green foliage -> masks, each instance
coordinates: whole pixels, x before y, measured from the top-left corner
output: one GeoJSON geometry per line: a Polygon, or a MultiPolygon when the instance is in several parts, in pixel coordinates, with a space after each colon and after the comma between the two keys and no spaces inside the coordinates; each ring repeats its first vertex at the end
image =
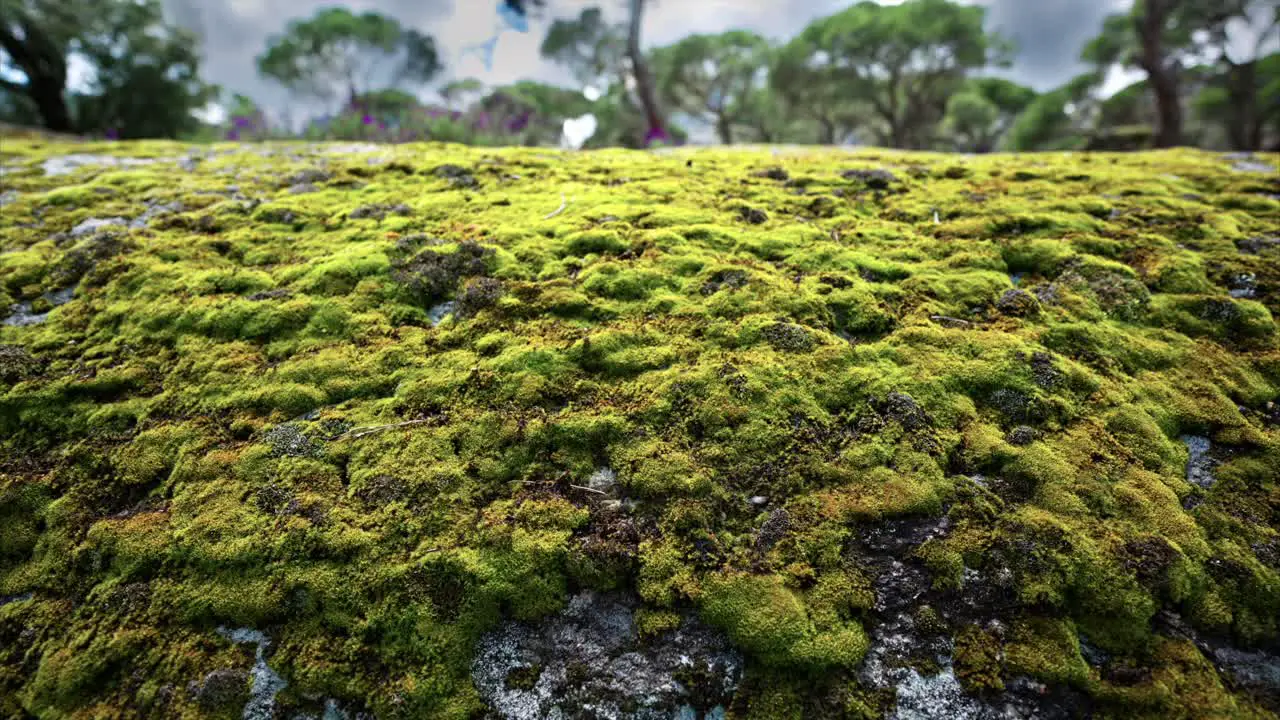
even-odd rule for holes
{"type": "MultiPolygon", "coordinates": [[[[805,80],[827,88],[839,79],[842,92],[867,104],[880,123],[875,129],[877,141],[900,148],[931,148],[935,131],[942,119],[949,96],[956,90],[964,73],[1000,61],[1006,48],[1003,39],[984,30],[985,9],[977,6],[963,6],[944,0],[910,0],[888,7],[872,2],[861,2],[831,16],[814,21],[784,50],[787,66],[795,69],[779,79],[778,88],[805,80]]],[[[798,88],[799,94],[813,91],[798,88]]]]}
{"type": "Polygon", "coordinates": [[[747,119],[753,110],[752,95],[759,87],[758,76],[769,64],[771,49],[768,40],[755,33],[737,29],[717,35],[694,34],[654,52],[654,67],[659,78],[662,97],[673,109],[707,120],[715,125],[722,143],[731,144],[734,140],[734,127],[747,119]]]}
{"type": "Polygon", "coordinates": [[[948,136],[954,139],[958,150],[970,152],[989,152],[996,149],[1015,120],[1038,96],[1034,90],[1000,78],[975,78],[968,81],[963,89],[952,96],[947,102],[944,128],[948,136]]]}
{"type": "Polygon", "coordinates": [[[0,46],[6,58],[27,76],[25,83],[0,82],[0,91],[15,92],[24,97],[14,108],[18,113],[37,113],[45,127],[62,132],[76,131],[98,134],[109,132],[121,138],[175,137],[193,131],[200,125],[192,113],[204,107],[218,92],[200,78],[199,39],[190,31],[166,22],[160,0],[113,0],[105,2],[30,0],[10,0],[0,21],[0,46]],[[73,53],[92,69],[88,89],[67,94],[69,56],[73,53]]]}
{"type": "Polygon", "coordinates": [[[405,29],[393,18],[371,11],[357,15],[345,8],[333,7],[320,9],[309,19],[292,21],[283,34],[271,37],[265,51],[255,59],[259,72],[298,93],[328,99],[347,90],[353,97],[358,93],[357,80],[363,80],[377,63],[396,58],[400,65],[395,71],[397,78],[423,82],[430,80],[441,68],[434,42],[431,38],[411,29],[405,29]]]}

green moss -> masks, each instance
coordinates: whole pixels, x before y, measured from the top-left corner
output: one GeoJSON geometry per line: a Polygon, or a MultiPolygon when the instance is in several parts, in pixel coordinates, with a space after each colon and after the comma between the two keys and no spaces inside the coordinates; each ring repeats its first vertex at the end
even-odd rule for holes
{"type": "Polygon", "coordinates": [[[821,668],[833,666],[854,667],[866,653],[869,641],[857,621],[836,623],[820,631],[809,616],[804,601],[774,577],[742,575],[726,575],[707,579],[700,603],[703,615],[708,622],[723,629],[735,643],[767,665],[821,668]]]}
{"type": "Polygon", "coordinates": [[[1162,610],[1242,647],[1276,642],[1280,583],[1274,563],[1276,478],[1280,476],[1280,359],[1275,330],[1280,275],[1263,239],[1280,221],[1267,187],[1216,155],[1184,150],[1116,155],[954,156],[721,149],[570,154],[519,148],[479,151],[433,144],[388,148],[380,165],[299,144],[238,148],[178,173],[176,143],[122,143],[75,148],[162,161],[47,178],[31,164],[67,147],[6,138],[6,184],[21,194],[0,216],[0,309],[21,301],[50,314],[41,324],[0,326],[0,597],[32,597],[0,606],[0,713],[41,717],[192,716],[202,713],[183,689],[218,668],[247,667],[250,656],[213,635],[218,624],[267,628],[293,701],[339,696],[385,717],[473,717],[485,713],[470,667],[478,640],[504,618],[538,619],[583,588],[637,592],[645,604],[637,625],[647,635],[663,632],[694,606],[747,655],[743,685],[728,708],[734,717],[883,717],[894,698],[856,685],[882,565],[863,544],[891,520],[949,520],[948,530],[898,557],[927,571],[931,594],[905,609],[921,633],[954,638],[956,671],[971,690],[993,692],[1017,675],[1075,688],[1102,717],[1263,717],[1245,691],[1226,684],[1193,646],[1164,638],[1155,619],[1162,610]],[[63,243],[53,238],[91,217],[138,218],[144,203],[180,201],[186,210],[63,243]],[[1185,434],[1209,438],[1215,483],[1206,489],[1188,482],[1185,434]],[[334,175],[315,194],[285,194],[281,179],[321,165],[334,175]],[[995,581],[1005,601],[979,622],[956,610],[995,581]],[[1106,651],[1122,671],[1110,676],[1082,665],[1078,636],[1106,651]],[[568,182],[575,197],[556,217],[557,190],[568,182]],[[595,488],[602,467],[617,480],[595,488]]]}
{"type": "Polygon", "coordinates": [[[1004,654],[1007,671],[1010,675],[1026,675],[1050,684],[1083,686],[1088,679],[1089,669],[1080,653],[1079,642],[1074,628],[1070,622],[1045,618],[1026,618],[1015,623],[1010,637],[1004,647],[1004,654]]]}

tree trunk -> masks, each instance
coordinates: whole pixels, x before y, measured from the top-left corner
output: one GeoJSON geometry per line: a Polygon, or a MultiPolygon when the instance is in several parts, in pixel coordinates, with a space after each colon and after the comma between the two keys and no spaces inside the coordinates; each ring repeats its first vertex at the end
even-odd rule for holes
{"type": "Polygon", "coordinates": [[[38,28],[25,21],[22,25],[23,36],[21,40],[9,33],[4,26],[0,24],[0,47],[9,55],[11,60],[27,77],[27,82],[22,91],[36,106],[45,128],[53,132],[70,133],[74,131],[74,125],[64,96],[67,76],[65,58],[58,47],[38,28]]]}
{"type": "Polygon", "coordinates": [[[831,145],[835,144],[835,126],[833,121],[826,117],[818,118],[821,127],[820,138],[819,137],[820,144],[831,145]]]}
{"type": "Polygon", "coordinates": [[[1262,125],[1260,121],[1257,104],[1256,71],[1256,60],[1240,64],[1230,63],[1226,78],[1229,103],[1227,132],[1233,151],[1253,151],[1261,149],[1262,139],[1262,125]]]}
{"type": "Polygon", "coordinates": [[[889,131],[891,146],[896,149],[908,149],[908,140],[904,121],[896,120],[889,120],[889,131]]]}
{"type": "Polygon", "coordinates": [[[38,83],[36,78],[30,78],[27,93],[35,104],[42,119],[44,127],[52,132],[65,133],[72,133],[75,129],[65,100],[63,83],[41,79],[38,83]]]}
{"type": "Polygon", "coordinates": [[[1163,34],[1171,9],[1169,0],[1146,0],[1143,13],[1136,19],[1137,33],[1141,43],[1140,65],[1148,75],[1150,85],[1155,96],[1158,124],[1155,146],[1159,148],[1175,147],[1181,144],[1183,115],[1179,95],[1177,67],[1164,58],[1163,34]]]}
{"type": "Polygon", "coordinates": [[[717,114],[716,125],[716,130],[722,144],[730,146],[733,142],[731,124],[726,116],[722,114],[717,114]]]}
{"type": "Polygon", "coordinates": [[[640,47],[640,30],[643,12],[644,0],[631,0],[631,13],[628,37],[628,56],[631,63],[639,97],[651,132],[665,132],[665,127],[656,98],[653,79],[640,47]]]}

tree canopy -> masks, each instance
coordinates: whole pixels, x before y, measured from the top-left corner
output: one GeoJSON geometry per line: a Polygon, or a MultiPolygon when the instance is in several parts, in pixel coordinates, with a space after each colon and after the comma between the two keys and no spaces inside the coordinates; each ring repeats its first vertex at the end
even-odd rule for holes
{"type": "Polygon", "coordinates": [[[321,9],[309,19],[291,21],[284,33],[271,38],[266,49],[256,60],[259,71],[297,93],[327,100],[337,97],[344,91],[350,99],[371,87],[378,72],[390,70],[392,83],[406,82],[427,83],[443,68],[433,39],[415,30],[403,28],[396,19],[374,12],[356,14],[341,6],[321,9]]]}

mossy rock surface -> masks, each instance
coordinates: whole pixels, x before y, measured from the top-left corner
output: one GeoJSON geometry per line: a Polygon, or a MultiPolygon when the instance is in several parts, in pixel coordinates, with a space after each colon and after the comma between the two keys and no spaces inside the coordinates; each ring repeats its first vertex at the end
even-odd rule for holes
{"type": "Polygon", "coordinates": [[[578,153],[443,146],[117,144],[8,137],[0,158],[0,662],[0,716],[48,718],[238,717],[242,677],[279,673],[268,701],[282,718],[339,707],[381,718],[471,718],[486,712],[472,669],[481,641],[509,621],[541,622],[583,591],[626,593],[638,603],[637,638],[656,637],[693,615],[737,647],[746,664],[727,717],[976,716],[1006,706],[1030,716],[1171,717],[1276,717],[1280,639],[1280,180],[1256,169],[1280,157],[1235,158],[1195,151],[971,157],[801,148],[578,153]],[[259,645],[230,643],[231,627],[262,632],[259,645]]]}

